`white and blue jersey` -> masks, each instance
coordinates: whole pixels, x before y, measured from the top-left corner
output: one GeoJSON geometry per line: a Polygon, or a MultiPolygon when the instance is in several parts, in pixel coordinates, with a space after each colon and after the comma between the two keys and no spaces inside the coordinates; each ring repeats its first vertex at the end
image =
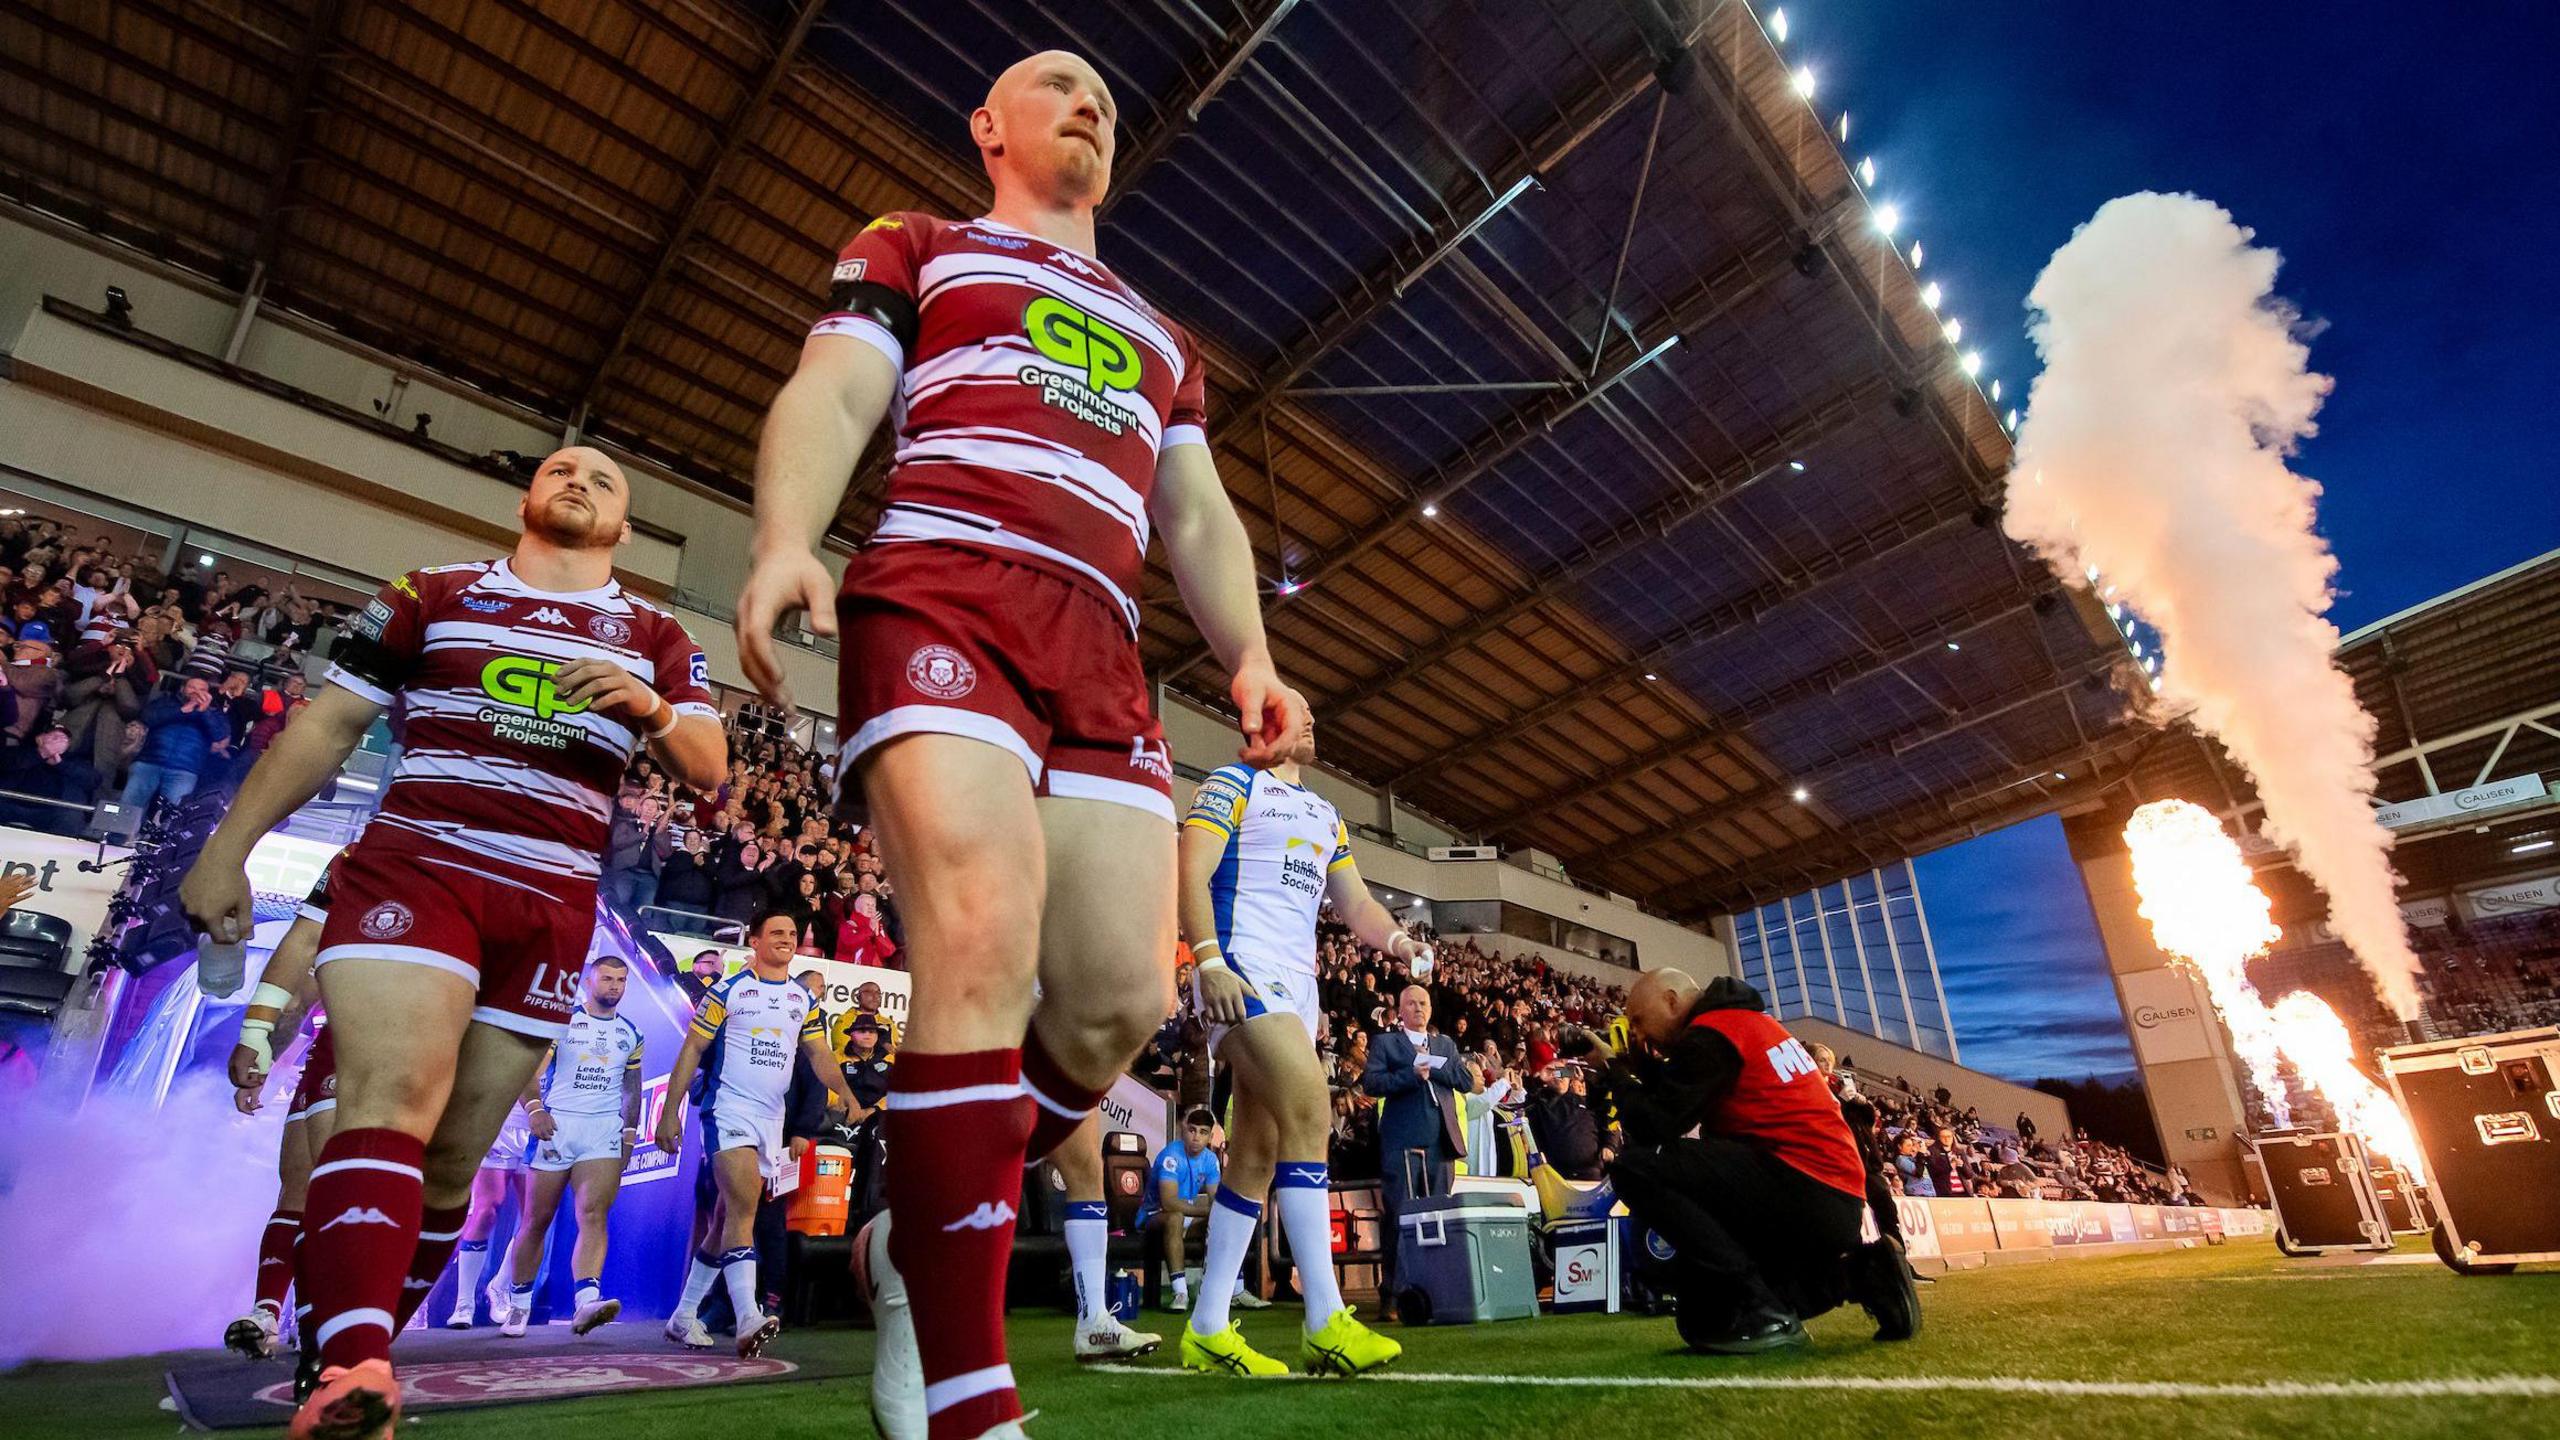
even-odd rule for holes
{"type": "Polygon", "coordinates": [[[1217,941],[1229,964],[1254,987],[1246,999],[1248,1017],[1277,1012],[1298,1015],[1312,1041],[1318,1026],[1317,924],[1331,873],[1353,863],[1346,830],[1335,806],[1314,791],[1245,765],[1229,765],[1209,774],[1195,793],[1185,824],[1222,839],[1225,849],[1209,885],[1217,941]]]}
{"type": "Polygon", "coordinates": [[[693,1017],[691,1033],[708,1041],[702,1060],[700,1107],[712,1151],[747,1146],[757,1149],[768,1174],[782,1146],[782,1122],[797,1056],[808,1037],[826,1040],[825,1019],[808,992],[792,979],[764,980],[750,968],[734,973],[706,992],[693,1017]]]}

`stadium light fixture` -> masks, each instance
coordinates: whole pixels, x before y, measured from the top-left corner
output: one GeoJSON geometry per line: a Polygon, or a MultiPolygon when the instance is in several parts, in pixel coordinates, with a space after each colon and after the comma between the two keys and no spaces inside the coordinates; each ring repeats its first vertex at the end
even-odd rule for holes
{"type": "Polygon", "coordinates": [[[1944,328],[1945,338],[1951,345],[1961,343],[1963,328],[1960,319],[1950,318],[1944,328]]]}
{"type": "Polygon", "coordinates": [[[2143,644],[2138,637],[2128,636],[2129,647],[2132,654],[2138,658],[2144,655],[2143,644]]]}
{"type": "Polygon", "coordinates": [[[2005,416],[2007,428],[2013,432],[2018,429],[2020,422],[2020,413],[2012,407],[2005,416]]]}
{"type": "Polygon", "coordinates": [[[1961,646],[1959,642],[1951,641],[1946,642],[1945,647],[1949,652],[1957,652],[1961,650],[1961,646]]]}
{"type": "Polygon", "coordinates": [[[2098,567],[2091,565],[2084,568],[2086,577],[2094,585],[2101,577],[2101,572],[2098,567]]]}
{"type": "Polygon", "coordinates": [[[2107,607],[2107,612],[2111,619],[2121,622],[2124,615],[2124,608],[2121,603],[2110,603],[2107,607]]]}
{"type": "Polygon", "coordinates": [[[1789,470],[1795,473],[1803,473],[1807,467],[1801,460],[1791,460],[1787,462],[1789,470]]]}
{"type": "Polygon", "coordinates": [[[2145,659],[2144,664],[2145,670],[2156,679],[2160,672],[2160,666],[2159,657],[2155,654],[2145,659]]]}
{"type": "Polygon", "coordinates": [[[1978,377],[1982,367],[1982,358],[1979,351],[1968,351],[1961,357],[1960,366],[1968,378],[1978,377]]]}
{"type": "Polygon", "coordinates": [[[1877,173],[1875,162],[1872,157],[1865,157],[1859,163],[1857,172],[1863,185],[1872,188],[1876,181],[1877,173]]]}
{"type": "Polygon", "coordinates": [[[2058,781],[2067,780],[2067,772],[2057,771],[2053,773],[2053,778],[2058,781]]]}
{"type": "Polygon", "coordinates": [[[1790,27],[1787,13],[1782,7],[1773,9],[1769,16],[1769,30],[1773,39],[1779,43],[1784,43],[1788,40],[1790,27]]]}
{"type": "Polygon", "coordinates": [[[1802,786],[1796,786],[1792,792],[1792,797],[1796,802],[1801,803],[1809,801],[1809,790],[1802,786]]]}
{"type": "Polygon", "coordinates": [[[1798,68],[1792,78],[1792,86],[1799,96],[1809,101],[1814,97],[1817,82],[1815,74],[1810,66],[1798,68]]]}
{"type": "Polygon", "coordinates": [[[1887,203],[1875,208],[1875,224],[1879,233],[1890,237],[1899,226],[1901,217],[1897,206],[1887,203]]]}
{"type": "Polygon", "coordinates": [[[2547,838],[2511,846],[2510,854],[2523,855],[2551,848],[2560,841],[2547,838]]]}
{"type": "Polygon", "coordinates": [[[1644,678],[1647,682],[1654,682],[1658,680],[1658,675],[1654,672],[1649,671],[1645,673],[1644,678]]]}
{"type": "Polygon", "coordinates": [[[1918,270],[1922,264],[1923,256],[1923,248],[1920,243],[1914,242],[1911,248],[1909,256],[1909,263],[1913,270],[1918,270]]]}
{"type": "Polygon", "coordinates": [[[1924,305],[1933,312],[1939,308],[1943,300],[1943,291],[1941,286],[1933,281],[1923,288],[1921,295],[1924,305]]]}
{"type": "Polygon", "coordinates": [[[1849,139],[1850,121],[1849,112],[1843,111],[1839,116],[1835,131],[1838,142],[1845,145],[1849,139]]]}
{"type": "Polygon", "coordinates": [[[1990,384],[1987,398],[1996,403],[2001,399],[2002,390],[2000,381],[1995,378],[1990,384]]]}
{"type": "Polygon", "coordinates": [[[1422,508],[1421,513],[1424,518],[1436,518],[1439,512],[1436,503],[1426,503],[1422,508]]]}
{"type": "Polygon", "coordinates": [[[214,558],[210,553],[199,554],[198,563],[199,567],[211,567],[214,563],[214,558]]]}

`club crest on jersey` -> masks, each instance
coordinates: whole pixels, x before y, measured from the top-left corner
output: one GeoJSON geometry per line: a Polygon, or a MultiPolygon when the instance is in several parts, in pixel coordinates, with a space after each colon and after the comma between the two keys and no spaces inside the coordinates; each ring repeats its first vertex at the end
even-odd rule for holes
{"type": "Polygon", "coordinates": [[[1142,361],[1135,343],[1116,327],[1078,306],[1045,294],[1029,302],[1022,319],[1026,336],[1044,358],[1075,373],[1065,374],[1039,365],[1023,365],[1016,378],[1039,391],[1041,401],[1116,438],[1126,433],[1132,423],[1129,414],[1110,398],[1111,393],[1135,391],[1142,374],[1142,361]]]}
{"type": "Polygon", "coordinates": [[[962,698],[974,688],[976,677],[975,668],[967,659],[949,647],[938,644],[929,644],[918,649],[911,656],[906,668],[907,680],[913,688],[932,698],[948,700],[962,698]]]}
{"type": "Polygon", "coordinates": [[[408,907],[398,901],[385,901],[375,905],[360,918],[357,929],[362,936],[370,940],[384,941],[398,938],[408,933],[414,924],[414,914],[408,907]]]}
{"type": "Polygon", "coordinates": [[[617,647],[627,646],[632,637],[631,627],[622,619],[611,616],[599,615],[589,619],[586,628],[591,637],[604,644],[617,647]]]}

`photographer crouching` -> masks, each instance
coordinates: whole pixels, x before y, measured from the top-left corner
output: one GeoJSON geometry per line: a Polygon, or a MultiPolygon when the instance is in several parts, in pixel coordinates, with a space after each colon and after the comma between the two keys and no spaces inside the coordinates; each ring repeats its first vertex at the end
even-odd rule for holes
{"type": "Polygon", "coordinates": [[[1723,976],[1703,988],[1681,971],[1661,970],[1643,974],[1630,990],[1619,1054],[1591,1031],[1570,1031],[1558,1050],[1565,1057],[1606,1063],[1592,1083],[1592,1104],[1605,1115],[1613,1108],[1628,1145],[1608,1168],[1617,1194],[1637,1220],[1673,1246],[1680,1335],[1691,1347],[1718,1354],[1749,1354],[1806,1343],[1802,1322],[1853,1298],[1877,1321],[1877,1340],[1909,1339],[1919,1327],[1918,1293],[1900,1247],[1889,1239],[1861,1244],[1861,1218],[1869,1199],[1866,1168],[1837,1102],[1805,1047],[1767,1013],[1758,992],[1723,976]]]}

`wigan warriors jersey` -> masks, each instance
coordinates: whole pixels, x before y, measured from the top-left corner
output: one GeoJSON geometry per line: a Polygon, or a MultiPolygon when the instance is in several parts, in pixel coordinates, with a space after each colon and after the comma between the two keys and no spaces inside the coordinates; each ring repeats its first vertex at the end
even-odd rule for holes
{"type": "Polygon", "coordinates": [[[542,877],[592,881],[598,876],[615,792],[640,738],[634,722],[562,700],[553,677],[581,660],[608,659],[656,691],[680,714],[715,717],[703,654],[673,617],[612,584],[575,594],[537,590],[518,578],[504,559],[413,571],[393,582],[353,621],[339,646],[328,680],[394,712],[403,753],[366,840],[397,843],[405,839],[453,848],[542,877]]]}
{"type": "Polygon", "coordinates": [[[1095,259],[990,220],[954,222],[902,211],[876,219],[840,252],[830,305],[812,332],[858,337],[884,352],[903,377],[890,417],[897,446],[875,542],[934,541],[994,548],[1065,572],[1105,592],[1137,630],[1139,585],[1149,533],[1148,503],[1160,451],[1178,444],[1204,444],[1205,368],[1189,338],[1095,259]],[[853,308],[868,285],[912,307],[913,323],[897,317],[902,334],[853,308]]]}

